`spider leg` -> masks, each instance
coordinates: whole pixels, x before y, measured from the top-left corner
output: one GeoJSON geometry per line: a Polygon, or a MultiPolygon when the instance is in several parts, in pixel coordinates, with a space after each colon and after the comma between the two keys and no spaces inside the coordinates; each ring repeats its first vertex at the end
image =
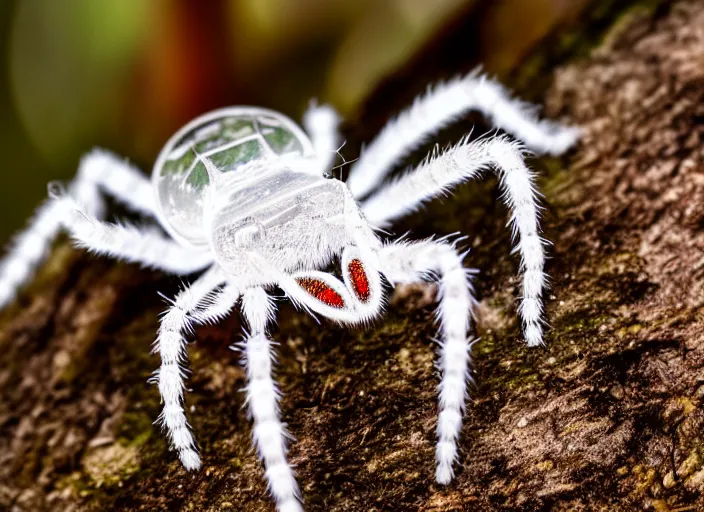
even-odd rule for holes
{"type": "Polygon", "coordinates": [[[81,206],[68,195],[53,199],[61,208],[59,216],[64,226],[79,245],[94,253],[105,255],[159,269],[172,273],[184,275],[198,271],[214,263],[210,252],[183,247],[160,233],[156,228],[140,229],[130,226],[106,223],[98,220],[83,211],[81,206]]]}
{"type": "MultiPolygon", "coordinates": [[[[76,177],[69,186],[70,193],[84,204],[93,215],[101,218],[103,211],[103,202],[100,196],[100,189],[113,195],[132,209],[145,214],[153,214],[153,193],[149,180],[131,166],[109,153],[101,150],[95,150],[82,157],[76,177]]],[[[29,281],[35,269],[45,257],[49,247],[61,228],[62,207],[54,201],[48,200],[40,206],[24,231],[17,235],[0,266],[0,308],[14,299],[17,290],[29,281]]]]}
{"type": "Polygon", "coordinates": [[[538,153],[561,154],[576,142],[580,132],[577,128],[565,127],[547,120],[538,120],[535,106],[513,99],[505,88],[498,83],[475,71],[465,76],[435,86],[424,95],[417,98],[411,107],[404,111],[395,119],[389,122],[363,152],[351,171],[347,183],[355,198],[364,197],[375,189],[402,158],[423,143],[427,137],[453,122],[469,111],[477,110],[491,120],[493,124],[521,140],[530,149],[538,153]]]}
{"type": "MultiPolygon", "coordinates": [[[[144,215],[153,215],[155,207],[154,192],[150,180],[137,169],[126,161],[107,151],[100,149],[95,149],[82,157],[76,177],[69,186],[70,193],[84,204],[88,204],[90,199],[96,196],[99,190],[111,195],[131,209],[144,215]]],[[[100,212],[91,210],[98,217],[100,212]]]]}
{"type": "MultiPolygon", "coordinates": [[[[158,385],[164,406],[158,420],[168,435],[184,467],[189,470],[200,468],[200,459],[196,449],[196,445],[183,409],[184,382],[184,370],[182,366],[186,357],[186,342],[183,337],[184,333],[191,333],[193,321],[200,323],[217,318],[217,313],[208,315],[205,310],[198,311],[205,301],[211,307],[214,290],[226,279],[218,268],[212,267],[187,288],[178,294],[162,318],[154,350],[160,354],[161,366],[154,374],[154,380],[158,385]]],[[[216,302],[221,302],[219,312],[225,308],[223,301],[229,300],[229,310],[238,298],[230,293],[226,295],[220,294],[216,302]]]]}
{"type": "Polygon", "coordinates": [[[310,106],[306,111],[303,118],[303,126],[311,138],[316,154],[318,162],[318,171],[320,175],[331,171],[339,149],[341,137],[338,130],[340,119],[336,111],[330,105],[318,105],[312,102],[310,106]]]}
{"type": "Polygon", "coordinates": [[[59,219],[62,209],[59,205],[52,201],[45,201],[37,210],[26,229],[15,237],[8,252],[0,263],[0,308],[4,307],[14,299],[18,289],[30,280],[36,267],[45,257],[48,248],[58,232],[60,227],[59,219]]]}
{"type": "Polygon", "coordinates": [[[457,457],[457,442],[461,429],[467,394],[467,385],[471,380],[470,372],[472,343],[467,334],[470,327],[471,312],[475,304],[468,271],[462,266],[462,257],[450,243],[435,241],[424,241],[412,243],[397,243],[386,246],[381,250],[380,258],[383,271],[392,284],[416,282],[438,275],[439,291],[437,317],[441,326],[441,335],[438,368],[442,374],[439,389],[439,415],[437,428],[436,465],[436,481],[441,484],[448,484],[454,476],[453,465],[457,457]]]}
{"type": "Polygon", "coordinates": [[[273,342],[267,334],[267,325],[275,313],[275,307],[271,299],[261,287],[246,289],[242,299],[242,311],[250,330],[242,345],[247,376],[247,400],[253,423],[253,437],[259,458],[264,462],[266,478],[279,512],[294,512],[303,510],[300,501],[300,492],[292,469],[286,459],[287,452],[286,439],[289,435],[285,425],[281,422],[278,402],[280,394],[273,378],[274,354],[273,342]]]}
{"type": "Polygon", "coordinates": [[[423,203],[434,197],[445,194],[451,187],[464,181],[478,177],[483,169],[493,169],[497,174],[504,192],[503,197],[511,213],[510,222],[517,245],[516,250],[521,254],[521,268],[523,272],[523,295],[519,309],[523,322],[524,334],[529,347],[543,344],[541,320],[542,308],[541,296],[545,281],[543,240],[539,234],[538,208],[532,173],[525,165],[520,145],[503,136],[471,142],[463,141],[442,154],[431,158],[412,171],[378,192],[362,204],[362,210],[372,225],[382,226],[416,209],[423,203]]]}

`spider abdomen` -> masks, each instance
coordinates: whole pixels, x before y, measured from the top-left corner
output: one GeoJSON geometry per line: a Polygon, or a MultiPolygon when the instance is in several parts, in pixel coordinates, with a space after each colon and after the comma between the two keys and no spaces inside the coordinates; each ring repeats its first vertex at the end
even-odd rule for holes
{"type": "Polygon", "coordinates": [[[309,160],[314,158],[314,150],[308,137],[294,122],[284,115],[267,109],[248,107],[235,107],[218,110],[198,117],[176,133],[163,148],[154,166],[151,180],[155,190],[158,216],[161,223],[171,236],[183,244],[198,247],[207,247],[208,237],[203,227],[203,219],[206,194],[210,180],[203,159],[207,159],[219,173],[232,177],[239,177],[247,165],[265,161],[274,161],[281,157],[290,159],[309,160]]]}

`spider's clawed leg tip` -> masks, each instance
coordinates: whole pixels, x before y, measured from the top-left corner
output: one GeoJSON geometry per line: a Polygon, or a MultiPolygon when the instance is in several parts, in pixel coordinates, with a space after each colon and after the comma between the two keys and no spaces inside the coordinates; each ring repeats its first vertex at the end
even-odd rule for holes
{"type": "Polygon", "coordinates": [[[563,128],[558,132],[555,147],[552,153],[556,156],[564,153],[574,147],[582,137],[584,132],[580,127],[569,126],[563,128]]]}
{"type": "Polygon", "coordinates": [[[436,482],[441,485],[446,485],[450,484],[453,478],[453,472],[450,466],[444,465],[439,465],[436,470],[436,482]]]}
{"type": "Polygon", "coordinates": [[[293,499],[281,504],[277,508],[279,512],[303,512],[303,508],[301,504],[297,500],[293,499]]]}
{"type": "Polygon", "coordinates": [[[545,341],[541,338],[534,338],[528,337],[527,336],[526,341],[527,346],[532,348],[535,347],[541,347],[545,346],[545,341]]]}
{"type": "Polygon", "coordinates": [[[529,347],[544,346],[543,333],[542,328],[537,324],[532,323],[525,326],[524,336],[526,343],[529,347]]]}
{"type": "Polygon", "coordinates": [[[199,470],[202,466],[200,458],[196,452],[192,450],[187,450],[180,453],[180,459],[184,467],[188,471],[192,471],[199,470]]]}

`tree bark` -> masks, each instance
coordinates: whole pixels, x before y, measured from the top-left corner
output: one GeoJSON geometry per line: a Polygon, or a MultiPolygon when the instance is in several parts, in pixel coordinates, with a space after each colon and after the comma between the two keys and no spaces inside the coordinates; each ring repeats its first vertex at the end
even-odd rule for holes
{"type": "MultiPolygon", "coordinates": [[[[544,231],[555,247],[550,248],[547,347],[529,350],[522,342],[516,317],[517,267],[495,183],[464,185],[445,203],[437,202],[393,228],[399,234],[411,229],[414,237],[463,231],[474,249],[465,264],[481,269],[476,281],[479,298],[474,386],[463,429],[457,479],[447,488],[433,483],[436,412],[432,287],[405,288],[393,295],[385,317],[366,330],[348,330],[317,322],[281,301],[275,338],[281,342],[278,375],[284,395],[281,412],[297,440],[290,451],[309,511],[657,510],[704,510],[704,310],[704,2],[689,0],[630,9],[609,23],[594,49],[551,58],[555,40],[549,40],[512,73],[511,81],[527,95],[545,102],[547,115],[584,127],[581,145],[566,158],[533,160],[545,198],[544,231]]],[[[164,305],[155,292],[176,293],[180,280],[86,255],[62,243],[57,247],[33,284],[0,319],[0,509],[18,511],[59,510],[273,510],[250,440],[251,431],[243,406],[244,375],[236,354],[227,348],[241,336],[238,314],[197,332],[198,343],[189,347],[191,375],[187,403],[205,466],[201,472],[186,473],[153,422],[159,412],[158,391],[145,383],[159,360],[149,352],[164,305]]],[[[351,129],[359,134],[376,124],[366,114],[351,129]]]]}

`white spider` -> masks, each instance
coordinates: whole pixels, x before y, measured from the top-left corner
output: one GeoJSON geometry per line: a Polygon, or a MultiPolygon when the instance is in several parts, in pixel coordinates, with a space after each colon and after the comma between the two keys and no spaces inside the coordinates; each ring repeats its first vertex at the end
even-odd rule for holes
{"type": "Polygon", "coordinates": [[[363,324],[377,317],[384,307],[384,280],[392,285],[436,278],[440,285],[438,316],[441,325],[439,367],[441,373],[436,455],[436,481],[442,485],[451,482],[466,398],[472,340],[468,336],[474,300],[468,274],[454,245],[442,240],[382,242],[374,231],[416,209],[419,205],[490,169],[498,174],[521,259],[523,286],[519,310],[527,343],[532,347],[543,343],[541,323],[544,255],[532,174],[524,163],[522,147],[505,136],[463,141],[426,161],[392,182],[381,184],[394,165],[435,132],[474,108],[536,152],[560,154],[576,142],[579,130],[537,120],[531,106],[512,100],[501,86],[476,73],[436,86],[385,127],[354,164],[347,184],[328,177],[339,143],[337,114],[328,106],[311,106],[303,121],[312,140],[284,115],[263,109],[237,107],[215,111],[193,121],[170,139],[156,161],[150,184],[139,171],[108,153],[96,150],[83,157],[76,177],[65,192],[54,187],[27,230],[20,234],[0,270],[0,306],[12,300],[19,286],[28,281],[61,226],[68,230],[79,245],[92,251],[182,275],[206,270],[189,287],[177,295],[162,318],[154,350],[161,356],[161,367],[154,374],[164,404],[160,419],[185,469],[198,469],[202,463],[183,408],[186,339],[194,324],[219,321],[241,300],[241,309],[249,330],[240,346],[246,363],[248,408],[253,420],[253,441],[264,466],[269,487],[279,511],[302,511],[300,491],[287,460],[287,432],[279,411],[279,392],[273,377],[274,348],[266,329],[276,311],[268,291],[277,286],[299,307],[345,324],[363,324]],[[105,223],[97,219],[103,214],[101,191],[111,194],[139,213],[156,216],[169,237],[156,230],[105,223]],[[339,260],[343,280],[321,271],[339,260]]]}

